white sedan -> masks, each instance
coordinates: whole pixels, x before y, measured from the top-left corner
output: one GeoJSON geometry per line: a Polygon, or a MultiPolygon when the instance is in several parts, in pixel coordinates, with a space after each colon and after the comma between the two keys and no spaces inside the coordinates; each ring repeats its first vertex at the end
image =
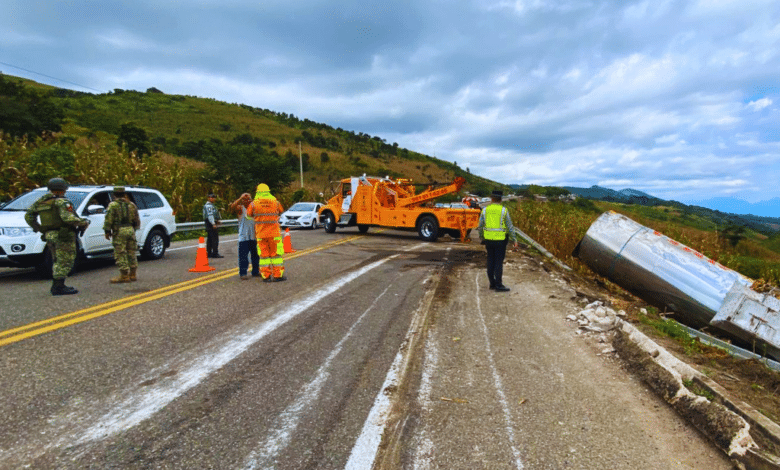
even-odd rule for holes
{"type": "Polygon", "coordinates": [[[280,216],[280,226],[283,228],[295,228],[297,227],[315,229],[320,226],[318,211],[322,207],[322,203],[310,202],[297,202],[280,216]]]}

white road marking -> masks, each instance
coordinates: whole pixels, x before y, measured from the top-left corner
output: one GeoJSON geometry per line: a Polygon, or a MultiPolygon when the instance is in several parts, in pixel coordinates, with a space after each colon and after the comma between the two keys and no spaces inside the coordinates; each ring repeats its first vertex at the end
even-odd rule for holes
{"type": "MultiPolygon", "coordinates": [[[[432,389],[432,381],[433,377],[437,371],[439,358],[438,343],[435,332],[431,331],[425,345],[425,358],[421,378],[420,388],[418,392],[418,399],[422,412],[422,420],[424,424],[427,420],[427,417],[433,412],[432,389]]],[[[414,452],[412,468],[422,470],[426,470],[434,468],[434,453],[435,447],[431,438],[425,434],[425,428],[414,452]]]]}
{"type": "Polygon", "coordinates": [[[326,381],[330,375],[330,367],[333,361],[341,351],[343,346],[352,335],[356,328],[390,288],[391,284],[385,289],[360,316],[336,345],[319,369],[314,379],[303,388],[294,402],[284,410],[277,419],[276,428],[271,430],[269,438],[259,446],[259,450],[251,452],[247,459],[244,469],[271,469],[276,468],[275,461],[281,451],[288,446],[294,432],[298,425],[306,406],[316,401],[326,381]]]}
{"type": "MultiPolygon", "coordinates": [[[[181,372],[175,376],[152,386],[147,387],[142,391],[135,390],[120,400],[119,404],[101,418],[84,433],[76,442],[80,444],[102,439],[117,433],[130,429],[147,419],[187,391],[200,383],[211,374],[232,360],[263,338],[301,313],[306,311],[319,301],[348,283],[383,264],[391,258],[385,258],[368,265],[332,282],[259,327],[253,330],[238,332],[234,331],[213,341],[203,354],[178,368],[181,372]]],[[[163,366],[163,370],[170,369],[170,366],[163,366]]]]}
{"type": "Polygon", "coordinates": [[[523,469],[524,466],[520,458],[520,454],[517,448],[514,430],[514,424],[506,396],[504,392],[501,378],[496,367],[486,324],[481,307],[479,282],[480,274],[476,274],[475,281],[476,287],[475,292],[477,292],[476,301],[477,311],[479,316],[486,345],[486,350],[488,357],[494,380],[494,384],[502,406],[507,433],[515,460],[516,469],[523,469]]]}
{"type": "MultiPolygon", "coordinates": [[[[422,309],[418,309],[411,321],[410,327],[399,350],[394,359],[366,420],[359,436],[351,452],[350,457],[344,470],[368,470],[372,468],[377,455],[382,436],[387,427],[391,405],[392,390],[396,390],[399,382],[401,372],[411,358],[411,349],[404,346],[411,344],[415,334],[419,333],[425,313],[422,309]]],[[[412,250],[424,244],[420,244],[410,249],[412,250]]]]}

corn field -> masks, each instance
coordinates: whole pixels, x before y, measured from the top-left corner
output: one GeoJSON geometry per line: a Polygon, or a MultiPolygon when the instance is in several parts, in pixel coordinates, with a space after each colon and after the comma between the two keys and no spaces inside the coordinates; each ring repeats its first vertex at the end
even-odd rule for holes
{"type": "Polygon", "coordinates": [[[45,184],[51,177],[63,177],[71,184],[100,185],[134,185],[151,187],[159,190],[165,195],[176,214],[177,221],[183,222],[201,219],[201,209],[209,192],[215,192],[221,200],[231,202],[237,197],[226,185],[205,181],[202,176],[203,165],[188,160],[157,153],[140,159],[104,139],[83,137],[64,141],[52,138],[33,141],[8,139],[0,135],[0,201],[7,201],[25,192],[45,184]],[[41,154],[58,158],[35,158],[41,154]]]}
{"type": "MultiPolygon", "coordinates": [[[[669,221],[661,221],[645,218],[621,209],[619,206],[606,206],[697,251],[727,267],[754,279],[761,279],[776,286],[780,285],[780,254],[763,247],[751,239],[742,240],[737,246],[732,246],[718,236],[717,231],[705,231],[669,221]]],[[[591,273],[590,269],[570,254],[602,211],[583,210],[575,205],[556,202],[543,203],[525,199],[518,202],[512,216],[514,224],[558,258],[580,273],[591,273]]]]}

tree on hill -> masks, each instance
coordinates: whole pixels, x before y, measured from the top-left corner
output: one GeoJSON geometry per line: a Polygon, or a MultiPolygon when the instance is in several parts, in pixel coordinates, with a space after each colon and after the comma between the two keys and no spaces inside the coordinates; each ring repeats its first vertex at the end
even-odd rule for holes
{"type": "Polygon", "coordinates": [[[150,155],[149,142],[149,138],[145,130],[132,123],[123,123],[120,127],[117,143],[120,146],[125,145],[128,151],[135,152],[138,159],[142,159],[144,155],[150,155]]]}
{"type": "Polygon", "coordinates": [[[40,92],[25,86],[21,83],[8,79],[0,73],[0,129],[14,137],[23,137],[34,138],[46,132],[57,132],[61,130],[61,126],[64,119],[64,110],[53,102],[50,92],[40,92]]]}
{"type": "Polygon", "coordinates": [[[280,157],[274,152],[269,152],[259,144],[247,144],[235,143],[223,144],[217,141],[213,141],[203,144],[203,158],[207,165],[206,178],[213,182],[225,181],[239,194],[245,192],[253,193],[258,183],[266,183],[273,191],[277,191],[287,186],[293,179],[293,174],[286,160],[280,157]]]}

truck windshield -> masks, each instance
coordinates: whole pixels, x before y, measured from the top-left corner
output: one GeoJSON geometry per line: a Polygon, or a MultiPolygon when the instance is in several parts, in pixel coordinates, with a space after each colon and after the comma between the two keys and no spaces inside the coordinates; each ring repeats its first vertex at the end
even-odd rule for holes
{"type": "MultiPolygon", "coordinates": [[[[47,192],[43,190],[35,190],[19,196],[11,201],[0,209],[3,211],[26,211],[39,199],[47,192]]],[[[65,197],[71,201],[74,207],[78,207],[83,200],[87,193],[83,192],[73,192],[69,191],[65,193],[65,197]]]]}

